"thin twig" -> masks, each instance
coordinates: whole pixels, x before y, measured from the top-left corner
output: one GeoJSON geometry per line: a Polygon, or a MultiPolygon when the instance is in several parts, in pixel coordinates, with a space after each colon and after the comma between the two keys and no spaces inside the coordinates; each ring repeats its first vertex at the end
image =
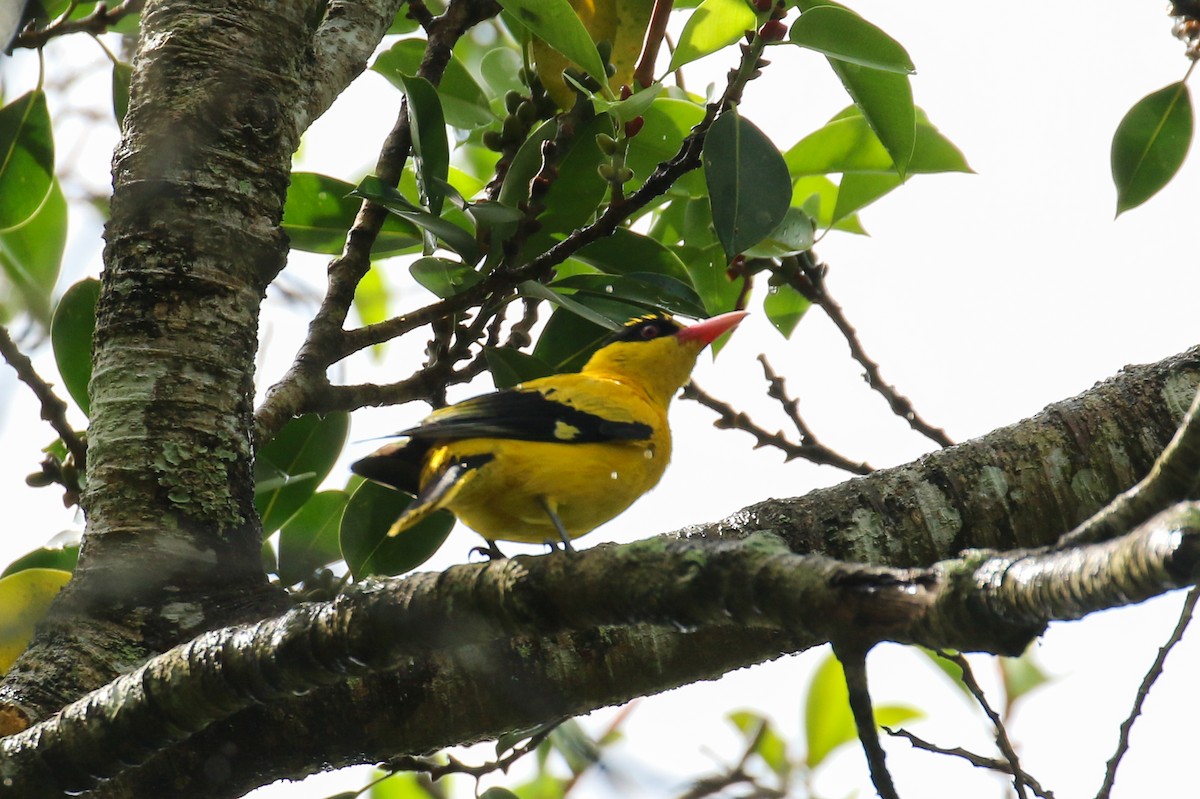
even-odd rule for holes
{"type": "Polygon", "coordinates": [[[736,429],[750,434],[756,438],[755,449],[769,445],[783,452],[786,460],[800,458],[817,464],[833,466],[854,474],[865,475],[873,471],[873,467],[864,462],[854,462],[819,443],[811,437],[798,444],[790,441],[779,432],[771,433],[757,424],[744,412],[737,411],[730,405],[710,395],[692,381],[684,387],[681,397],[695,401],[720,415],[713,425],[720,429],[736,429]]]}
{"type": "Polygon", "coordinates": [[[1021,767],[1017,755],[1009,737],[1003,720],[997,712],[992,708],[974,675],[969,663],[962,654],[939,651],[937,655],[959,666],[964,684],[991,721],[995,729],[995,737],[998,747],[1011,768],[1010,772],[1013,777],[1014,788],[1018,796],[1023,799],[1027,796],[1025,788],[1032,781],[1021,767]]]}
{"type": "Polygon", "coordinates": [[[754,786],[754,797],[786,797],[786,791],[769,788],[758,784],[757,780],[746,770],[750,757],[757,751],[768,728],[765,720],[760,720],[754,735],[750,737],[737,763],[719,774],[697,779],[687,791],[680,795],[677,799],[699,799],[716,794],[731,786],[748,783],[754,786]]]}
{"type": "Polygon", "coordinates": [[[5,326],[0,325],[0,353],[8,364],[15,370],[19,379],[31,388],[41,405],[41,418],[49,423],[62,440],[74,459],[79,473],[84,474],[86,467],[86,445],[70,424],[66,418],[67,404],[54,393],[50,385],[38,375],[30,360],[16,345],[5,326]]]}
{"type": "Polygon", "coordinates": [[[380,766],[394,773],[404,771],[426,773],[435,781],[452,774],[464,774],[478,778],[497,771],[506,772],[515,762],[536,749],[553,731],[567,719],[563,718],[544,727],[529,737],[524,745],[514,748],[507,756],[478,765],[465,764],[450,756],[444,763],[429,757],[401,756],[390,759],[380,766]]]}
{"type": "MultiPolygon", "coordinates": [[[[927,741],[904,729],[898,729],[894,730],[885,726],[883,728],[890,736],[906,738],[914,748],[938,754],[947,755],[961,758],[978,767],[1012,775],[1012,767],[1010,763],[1004,760],[980,755],[960,747],[948,748],[942,747],[927,741]]],[[[1034,779],[1027,774],[1024,777],[1030,790],[1036,795],[1045,799],[1055,799],[1052,791],[1045,789],[1034,779]]]]}
{"type": "Polygon", "coordinates": [[[842,665],[848,689],[849,702],[859,738],[867,759],[872,782],[875,787],[880,799],[900,799],[885,761],[886,755],[880,741],[867,681],[866,658],[868,648],[857,644],[847,645],[834,644],[834,651],[842,665]]]}
{"type": "Polygon", "coordinates": [[[915,430],[943,447],[949,447],[954,443],[943,430],[928,423],[916,412],[910,400],[882,378],[878,364],[868,356],[859,339],[857,332],[847,319],[840,306],[827,291],[824,279],[825,268],[815,260],[815,256],[810,251],[795,257],[792,265],[799,267],[781,272],[795,289],[820,307],[840,331],[850,347],[852,357],[863,367],[868,385],[885,398],[894,414],[902,418],[915,430]]]}
{"type": "Polygon", "coordinates": [[[74,10],[74,4],[57,19],[40,28],[31,22],[16,38],[12,44],[12,48],[40,48],[56,37],[81,32],[97,35],[107,32],[110,27],[129,15],[140,12],[146,0],[127,0],[109,9],[106,3],[98,3],[90,14],[75,19],[70,18],[70,11],[74,10]]]}
{"type": "Polygon", "coordinates": [[[1131,729],[1136,719],[1142,712],[1142,708],[1152,686],[1162,674],[1165,661],[1170,652],[1181,639],[1192,617],[1200,595],[1200,587],[1193,587],[1188,593],[1176,626],[1166,644],[1160,648],[1157,657],[1140,684],[1131,712],[1121,726],[1117,748],[1112,758],[1108,761],[1103,783],[1095,799],[1108,799],[1114,784],[1117,770],[1123,757],[1128,750],[1131,729]]]}

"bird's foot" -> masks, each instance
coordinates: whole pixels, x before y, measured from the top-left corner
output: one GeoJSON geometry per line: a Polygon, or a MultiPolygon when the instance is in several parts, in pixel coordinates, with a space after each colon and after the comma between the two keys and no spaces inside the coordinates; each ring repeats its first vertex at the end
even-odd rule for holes
{"type": "Polygon", "coordinates": [[[507,557],[498,547],[495,541],[487,540],[487,547],[476,546],[469,551],[469,555],[473,555],[478,554],[489,561],[507,559],[507,557]]]}

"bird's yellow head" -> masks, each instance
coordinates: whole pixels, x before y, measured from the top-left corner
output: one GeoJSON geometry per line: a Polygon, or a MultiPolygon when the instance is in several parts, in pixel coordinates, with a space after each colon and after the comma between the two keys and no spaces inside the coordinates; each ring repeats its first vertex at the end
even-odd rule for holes
{"type": "Polygon", "coordinates": [[[582,371],[586,373],[608,376],[642,386],[653,399],[665,406],[679,389],[687,383],[699,353],[722,334],[736,327],[745,315],[745,311],[735,311],[717,316],[691,326],[682,326],[668,314],[658,313],[632,319],[624,324],[588,361],[582,371]]]}

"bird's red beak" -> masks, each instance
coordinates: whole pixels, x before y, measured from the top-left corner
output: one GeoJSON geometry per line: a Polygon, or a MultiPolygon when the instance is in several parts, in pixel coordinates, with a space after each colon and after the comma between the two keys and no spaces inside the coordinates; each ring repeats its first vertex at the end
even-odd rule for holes
{"type": "Polygon", "coordinates": [[[720,336],[736,327],[748,313],[744,311],[733,311],[716,316],[680,330],[676,335],[680,341],[688,341],[697,340],[702,341],[705,345],[710,344],[720,336]]]}

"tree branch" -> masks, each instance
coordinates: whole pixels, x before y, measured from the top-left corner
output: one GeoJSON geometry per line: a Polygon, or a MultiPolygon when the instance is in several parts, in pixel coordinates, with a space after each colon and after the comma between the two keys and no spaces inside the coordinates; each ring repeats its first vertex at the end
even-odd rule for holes
{"type": "Polygon", "coordinates": [[[145,4],[145,0],[127,0],[110,8],[104,3],[97,3],[93,11],[85,16],[71,19],[70,15],[75,9],[77,3],[71,3],[68,8],[59,18],[40,28],[32,23],[20,32],[12,44],[12,48],[23,48],[34,49],[42,47],[52,39],[61,36],[82,32],[98,35],[107,32],[109,28],[128,15],[139,13],[145,4]]]}
{"type": "Polygon", "coordinates": [[[49,423],[62,440],[74,459],[78,470],[82,474],[86,469],[86,445],[66,419],[67,403],[54,394],[50,385],[38,375],[31,361],[16,345],[5,326],[0,325],[0,355],[15,371],[19,379],[33,391],[41,406],[41,418],[49,423]]]}

